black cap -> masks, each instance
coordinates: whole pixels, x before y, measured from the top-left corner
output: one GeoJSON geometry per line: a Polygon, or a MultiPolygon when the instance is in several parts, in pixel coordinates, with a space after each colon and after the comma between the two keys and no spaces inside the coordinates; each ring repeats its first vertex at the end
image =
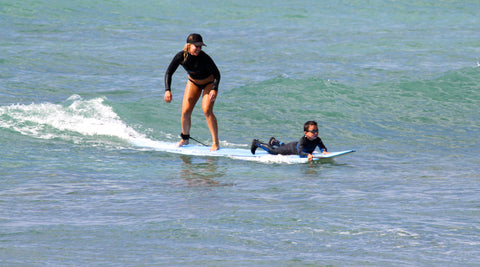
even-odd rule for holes
{"type": "Polygon", "coordinates": [[[189,43],[193,44],[197,46],[205,46],[207,45],[203,43],[203,39],[201,35],[196,33],[191,33],[187,38],[187,43],[189,43]]]}

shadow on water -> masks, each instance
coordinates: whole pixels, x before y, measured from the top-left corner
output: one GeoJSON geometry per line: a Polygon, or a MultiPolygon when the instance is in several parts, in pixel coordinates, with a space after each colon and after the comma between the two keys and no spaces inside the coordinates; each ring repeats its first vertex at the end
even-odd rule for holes
{"type": "Polygon", "coordinates": [[[335,160],[337,159],[327,158],[325,159],[321,159],[317,161],[309,162],[304,165],[306,165],[303,171],[306,174],[321,174],[321,172],[327,169],[341,167],[349,167],[350,165],[346,163],[340,163],[335,160]]]}
{"type": "Polygon", "coordinates": [[[225,176],[225,174],[218,165],[218,159],[211,157],[195,157],[184,155],[179,155],[180,159],[184,162],[184,166],[180,173],[181,178],[185,180],[188,186],[203,187],[233,186],[235,184],[229,183],[221,183],[216,180],[225,176]]]}
{"type": "Polygon", "coordinates": [[[309,166],[345,166],[349,164],[345,163],[340,163],[334,158],[325,158],[317,161],[309,162],[309,166]]]}

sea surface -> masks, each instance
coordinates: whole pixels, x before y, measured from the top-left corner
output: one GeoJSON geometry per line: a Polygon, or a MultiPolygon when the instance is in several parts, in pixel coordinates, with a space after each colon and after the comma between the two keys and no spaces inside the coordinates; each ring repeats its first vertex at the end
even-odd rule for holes
{"type": "MultiPolygon", "coordinates": [[[[332,1],[254,1],[48,0],[0,0],[0,266],[478,266],[480,259],[480,21],[478,0],[332,1]],[[268,163],[218,157],[177,155],[136,146],[132,141],[138,138],[175,143],[179,140],[181,103],[187,78],[184,69],[178,68],[172,82],[173,102],[167,105],[163,100],[165,70],[176,52],[181,50],[189,33],[199,32],[208,46],[203,48],[215,61],[222,75],[214,111],[218,119],[221,147],[248,148],[253,138],[267,141],[272,135],[285,142],[298,140],[303,135],[303,122],[314,119],[319,122],[320,136],[330,151],[353,149],[357,152],[332,160],[304,164],[268,163]]],[[[194,110],[191,136],[204,143],[212,144],[200,104],[194,110]]]]}

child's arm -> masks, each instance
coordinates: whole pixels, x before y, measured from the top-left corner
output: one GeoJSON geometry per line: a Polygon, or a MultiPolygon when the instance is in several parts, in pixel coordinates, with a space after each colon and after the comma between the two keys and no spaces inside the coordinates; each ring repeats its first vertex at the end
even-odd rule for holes
{"type": "Polygon", "coordinates": [[[326,147],[321,139],[322,138],[318,138],[320,139],[318,146],[320,150],[322,153],[323,154],[329,154],[329,152],[328,152],[326,147]]]}

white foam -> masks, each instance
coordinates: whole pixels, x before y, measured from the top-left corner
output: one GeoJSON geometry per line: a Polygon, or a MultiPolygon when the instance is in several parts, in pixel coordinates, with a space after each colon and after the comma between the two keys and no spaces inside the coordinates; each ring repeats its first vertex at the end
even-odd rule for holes
{"type": "Polygon", "coordinates": [[[47,103],[36,104],[34,103],[27,105],[21,104],[17,104],[4,107],[0,107],[0,127],[7,128],[19,132],[22,134],[44,139],[61,138],[71,139],[71,133],[77,133],[84,136],[91,136],[100,135],[116,137],[127,140],[144,136],[132,128],[126,125],[113,110],[112,108],[104,104],[104,98],[96,98],[89,100],[84,100],[77,96],[73,96],[68,99],[72,104],[66,105],[47,103]]]}

